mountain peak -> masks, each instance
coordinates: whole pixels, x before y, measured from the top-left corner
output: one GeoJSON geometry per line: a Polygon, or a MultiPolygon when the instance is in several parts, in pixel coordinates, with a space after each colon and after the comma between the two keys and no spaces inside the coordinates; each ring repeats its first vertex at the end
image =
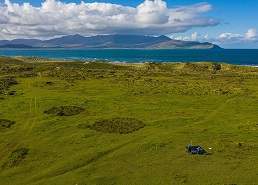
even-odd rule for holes
{"type": "Polygon", "coordinates": [[[70,36],[77,37],[85,37],[79,34],[75,34],[70,36]]]}

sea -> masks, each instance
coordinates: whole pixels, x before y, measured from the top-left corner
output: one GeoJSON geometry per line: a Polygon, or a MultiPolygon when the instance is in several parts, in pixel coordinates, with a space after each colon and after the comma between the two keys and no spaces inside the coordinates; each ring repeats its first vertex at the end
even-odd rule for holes
{"type": "Polygon", "coordinates": [[[236,65],[249,66],[258,66],[258,49],[232,49],[210,50],[206,50],[198,49],[200,50],[190,49],[54,49],[0,49],[0,55],[12,57],[17,56],[25,56],[45,58],[53,59],[74,60],[83,61],[104,61],[108,62],[129,63],[136,63],[155,62],[159,63],[174,62],[220,62],[227,63],[236,65]]]}

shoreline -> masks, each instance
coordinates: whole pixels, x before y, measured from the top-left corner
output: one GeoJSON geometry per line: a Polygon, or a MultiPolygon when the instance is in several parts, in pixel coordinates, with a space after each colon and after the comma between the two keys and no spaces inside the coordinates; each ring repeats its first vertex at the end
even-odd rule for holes
{"type": "MultiPolygon", "coordinates": [[[[61,62],[59,63],[68,62],[79,62],[83,64],[87,64],[96,62],[100,62],[112,64],[117,65],[134,66],[148,64],[148,63],[151,64],[151,63],[156,64],[172,64],[189,63],[202,64],[207,63],[212,64],[210,63],[224,64],[236,66],[245,67],[251,67],[258,68],[258,65],[240,65],[232,64],[224,62],[220,62],[204,61],[198,62],[200,61],[192,62],[188,62],[184,61],[178,62],[154,62],[150,61],[140,62],[124,62],[114,61],[96,60],[82,60],[58,59],[46,58],[26,56],[16,56],[12,57],[8,57],[11,58],[22,61],[28,63],[52,63],[50,62],[56,63],[61,62]]],[[[6,56],[1,56],[0,54],[0,57],[5,57],[9,58],[6,56]]]]}
{"type": "Polygon", "coordinates": [[[146,49],[142,50],[136,49],[92,49],[88,50],[86,49],[82,50],[72,49],[38,49],[34,50],[28,49],[1,50],[0,48],[0,55],[12,57],[18,56],[29,57],[43,58],[54,61],[61,61],[67,62],[71,61],[90,62],[99,62],[97,61],[116,63],[143,63],[148,62],[163,63],[186,62],[205,62],[228,63],[233,65],[244,66],[258,66],[258,50],[252,49],[244,49],[246,50],[239,49],[207,50],[183,49],[185,50],[179,49],[146,49]]]}

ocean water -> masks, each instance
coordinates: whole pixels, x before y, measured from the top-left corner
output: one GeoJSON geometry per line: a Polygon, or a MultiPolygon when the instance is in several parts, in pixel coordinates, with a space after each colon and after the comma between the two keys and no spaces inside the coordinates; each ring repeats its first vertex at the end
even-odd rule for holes
{"type": "Polygon", "coordinates": [[[90,61],[103,60],[109,62],[121,62],[132,63],[155,62],[200,62],[204,61],[213,62],[223,62],[231,64],[239,65],[258,66],[258,49],[234,49],[212,50],[185,50],[163,49],[0,49],[0,55],[13,57],[14,56],[29,56],[56,59],[90,61]]]}

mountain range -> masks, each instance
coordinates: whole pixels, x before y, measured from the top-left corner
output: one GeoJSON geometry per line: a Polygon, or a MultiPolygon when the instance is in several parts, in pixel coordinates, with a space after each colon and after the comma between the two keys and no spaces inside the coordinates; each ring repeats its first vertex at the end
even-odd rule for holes
{"type": "Polygon", "coordinates": [[[202,43],[194,41],[189,41],[175,40],[163,35],[156,37],[149,36],[129,35],[100,35],[89,37],[85,37],[77,34],[75,35],[70,35],[52,39],[47,40],[29,39],[0,40],[0,48],[138,48],[161,49],[223,49],[217,45],[210,43],[206,42],[202,43]]]}

